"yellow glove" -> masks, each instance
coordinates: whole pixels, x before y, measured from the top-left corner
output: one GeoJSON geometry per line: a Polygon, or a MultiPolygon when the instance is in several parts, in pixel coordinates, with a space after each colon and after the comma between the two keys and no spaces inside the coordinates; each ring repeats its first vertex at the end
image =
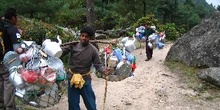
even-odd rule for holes
{"type": "Polygon", "coordinates": [[[75,85],[75,88],[80,88],[80,90],[83,86],[85,82],[81,75],[82,74],[73,74],[73,75],[70,82],[71,86],[75,85]]]}

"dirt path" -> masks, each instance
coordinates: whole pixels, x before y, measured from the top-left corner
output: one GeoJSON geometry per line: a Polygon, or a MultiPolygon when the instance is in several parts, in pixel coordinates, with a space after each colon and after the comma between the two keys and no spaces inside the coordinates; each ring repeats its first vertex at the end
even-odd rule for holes
{"type": "MultiPolygon", "coordinates": [[[[116,82],[108,82],[108,86],[106,103],[103,107],[103,104],[105,83],[104,79],[98,79],[93,73],[93,82],[92,82],[94,90],[96,94],[97,104],[97,110],[102,110],[105,105],[106,110],[220,110],[220,103],[214,101],[210,102],[199,99],[194,100],[190,97],[197,95],[193,90],[187,88],[187,86],[178,75],[177,73],[171,73],[163,63],[167,53],[172,44],[166,44],[165,48],[160,50],[156,49],[155,48],[152,60],[148,61],[144,61],[145,57],[145,49],[136,49],[133,53],[137,58],[137,68],[135,71],[134,76],[128,78],[122,81],[116,82]]],[[[52,107],[46,109],[48,110],[68,110],[67,96],[65,94],[59,103],[52,107]]],[[[86,109],[82,101],[81,103],[82,110],[86,110],[86,109]]]]}

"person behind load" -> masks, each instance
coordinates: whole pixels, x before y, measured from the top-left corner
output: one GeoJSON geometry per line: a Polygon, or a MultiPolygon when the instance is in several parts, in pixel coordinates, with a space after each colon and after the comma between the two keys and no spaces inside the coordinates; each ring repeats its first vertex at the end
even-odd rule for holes
{"type": "MultiPolygon", "coordinates": [[[[1,20],[4,24],[5,28],[5,32],[3,38],[5,50],[5,54],[6,53],[9,51],[13,51],[22,52],[22,50],[19,46],[19,40],[21,36],[17,27],[16,28],[17,20],[17,14],[15,9],[13,8],[8,8],[5,12],[3,19],[1,20]]],[[[15,97],[15,88],[9,79],[9,72],[4,65],[2,61],[4,59],[1,59],[0,68],[0,110],[16,110],[15,97]]]]}
{"type": "Polygon", "coordinates": [[[96,70],[101,73],[104,74],[108,75],[109,73],[109,69],[105,69],[107,68],[101,63],[99,55],[97,48],[90,43],[90,38],[91,40],[93,36],[94,37],[95,32],[91,26],[84,26],[80,31],[80,42],[72,46],[64,47],[62,48],[63,52],[63,56],[70,52],[69,62],[68,60],[69,72],[67,73],[68,81],[68,104],[69,110],[80,110],[80,105],[79,107],[80,99],[80,95],[82,96],[85,105],[88,110],[96,110],[96,98],[94,92],[92,88],[91,80],[91,76],[92,68],[90,67],[95,67],[96,70]]]}
{"type": "Polygon", "coordinates": [[[146,57],[148,57],[144,60],[146,61],[150,60],[152,58],[153,52],[153,48],[151,48],[148,44],[149,41],[150,43],[149,38],[149,36],[154,33],[155,33],[155,29],[154,31],[152,28],[151,29],[149,24],[145,24],[145,31],[144,35],[146,38],[146,57]]]}
{"type": "Polygon", "coordinates": [[[141,25],[141,27],[140,25],[137,29],[136,27],[136,33],[135,34],[136,38],[140,41],[145,41],[146,40],[144,36],[145,28],[145,27],[141,25]]]}
{"type": "Polygon", "coordinates": [[[165,31],[160,31],[162,32],[158,32],[157,36],[156,34],[155,40],[156,48],[161,49],[163,48],[165,44],[164,45],[165,41],[164,43],[165,35],[165,31]]]}
{"type": "Polygon", "coordinates": [[[165,31],[162,31],[159,33],[160,37],[160,42],[165,43],[165,38],[166,36],[165,31]]]}

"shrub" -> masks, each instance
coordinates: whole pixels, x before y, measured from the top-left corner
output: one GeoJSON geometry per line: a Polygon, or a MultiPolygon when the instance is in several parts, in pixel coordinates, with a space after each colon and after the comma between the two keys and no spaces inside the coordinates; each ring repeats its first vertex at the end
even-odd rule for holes
{"type": "Polygon", "coordinates": [[[133,26],[134,28],[139,27],[139,26],[147,23],[147,24],[154,25],[156,26],[158,23],[158,19],[156,19],[154,14],[150,14],[146,16],[141,18],[135,23],[134,24],[133,26]]]}
{"type": "Polygon", "coordinates": [[[166,39],[169,40],[174,41],[178,38],[180,37],[180,33],[177,31],[176,26],[174,23],[166,23],[165,26],[166,39]]]}
{"type": "Polygon", "coordinates": [[[22,39],[25,40],[29,40],[34,41],[38,44],[41,45],[43,40],[46,38],[48,38],[53,40],[57,39],[56,38],[58,34],[63,41],[64,42],[73,41],[75,36],[71,35],[72,34],[64,31],[60,28],[54,25],[48,24],[41,21],[40,21],[33,19],[32,20],[25,18],[21,17],[19,18],[18,27],[23,31],[22,34],[22,39]]]}

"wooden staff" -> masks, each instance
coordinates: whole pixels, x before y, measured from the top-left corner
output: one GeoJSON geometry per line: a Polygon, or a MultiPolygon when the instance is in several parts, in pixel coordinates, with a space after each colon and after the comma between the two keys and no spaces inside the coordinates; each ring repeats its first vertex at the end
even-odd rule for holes
{"type": "MultiPolygon", "coordinates": [[[[105,76],[105,89],[103,103],[103,110],[106,110],[106,103],[107,91],[108,81],[107,80],[107,76],[105,76]]],[[[105,50],[105,68],[107,68],[107,52],[105,50]]],[[[105,73],[106,75],[106,70],[105,73]]]]}
{"type": "MultiPolygon", "coordinates": [[[[98,43],[109,44],[116,45],[118,43],[115,41],[106,41],[94,40],[90,40],[91,43],[98,43]]],[[[71,41],[73,42],[68,42],[61,44],[61,47],[63,47],[76,44],[80,42],[78,41],[71,41]]]]}

